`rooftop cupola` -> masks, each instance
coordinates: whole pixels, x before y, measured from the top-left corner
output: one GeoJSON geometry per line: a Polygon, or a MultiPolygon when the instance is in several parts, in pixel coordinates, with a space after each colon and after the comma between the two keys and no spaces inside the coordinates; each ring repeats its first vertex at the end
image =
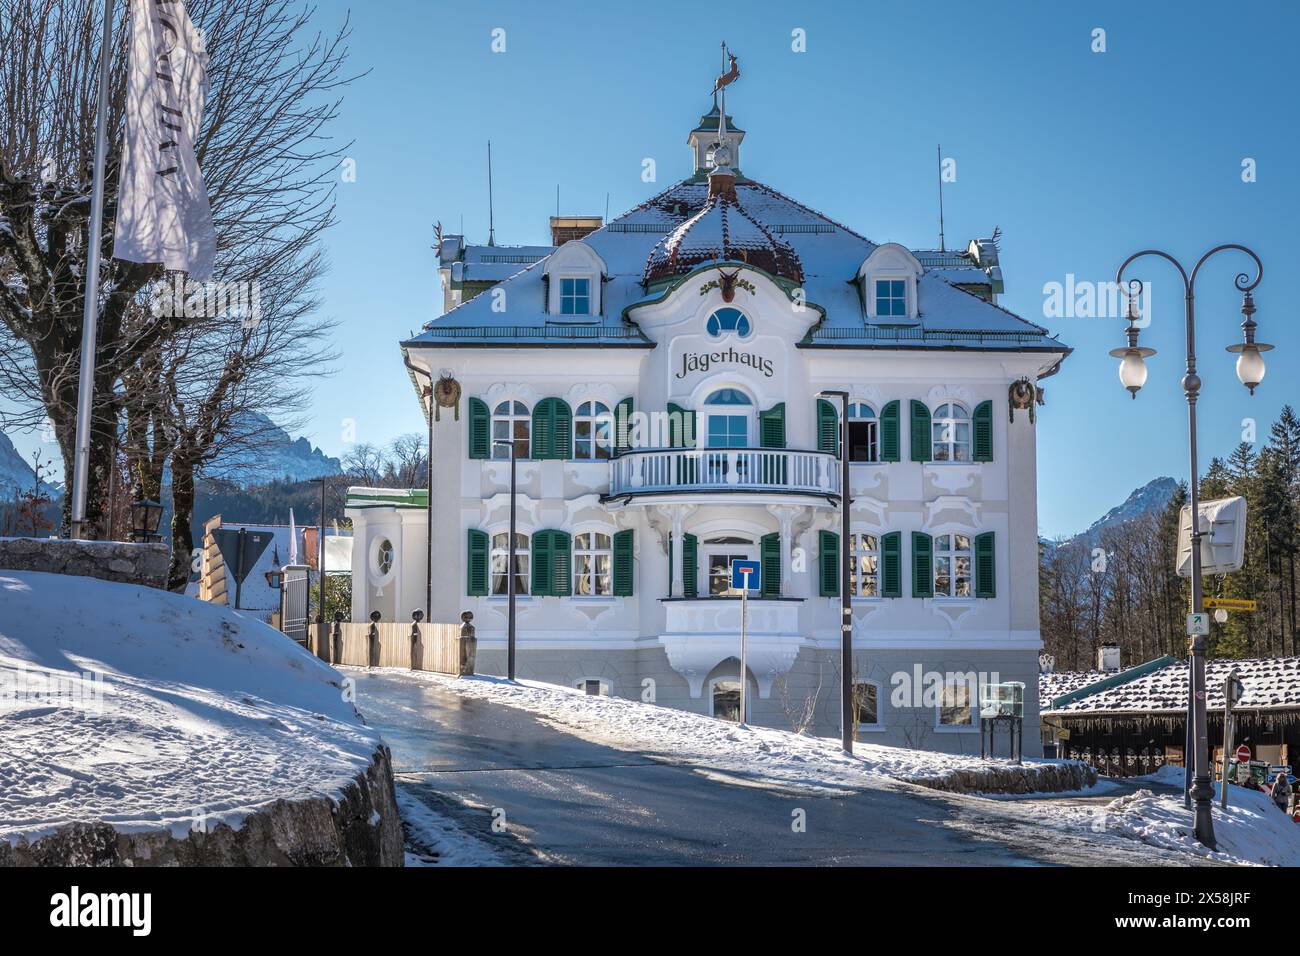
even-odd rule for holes
{"type": "Polygon", "coordinates": [[[713,93],[714,104],[711,110],[701,117],[700,123],[687,137],[694,154],[694,170],[697,175],[707,174],[716,167],[729,167],[732,171],[739,168],[739,146],[745,135],[744,131],[735,127],[730,116],[726,115],[726,87],[740,77],[737,59],[723,43],[722,47],[723,53],[723,72],[717,77],[713,93]]]}

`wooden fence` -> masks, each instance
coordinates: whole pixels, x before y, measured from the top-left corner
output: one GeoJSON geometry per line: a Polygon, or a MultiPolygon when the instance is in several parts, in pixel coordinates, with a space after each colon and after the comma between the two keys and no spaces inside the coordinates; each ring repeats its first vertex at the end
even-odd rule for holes
{"type": "Polygon", "coordinates": [[[337,622],[324,625],[323,640],[320,625],[310,624],[308,648],[326,663],[371,667],[377,666],[429,671],[460,676],[474,674],[477,640],[467,611],[462,624],[378,622],[365,623],[337,622]]]}

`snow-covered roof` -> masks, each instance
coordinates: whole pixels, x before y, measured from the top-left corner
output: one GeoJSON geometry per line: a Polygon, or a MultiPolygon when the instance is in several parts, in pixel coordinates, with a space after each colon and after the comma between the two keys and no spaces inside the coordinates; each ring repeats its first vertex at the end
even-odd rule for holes
{"type": "MultiPolygon", "coordinates": [[[[1098,672],[1040,675],[1040,706],[1044,714],[1087,715],[1178,713],[1186,711],[1188,692],[1188,669],[1185,661],[1179,660],[1133,678],[1103,687],[1094,693],[1085,693],[1088,684],[1115,676],[1098,672]],[[1053,701],[1064,695],[1082,691],[1081,695],[1054,709],[1053,701]]],[[[1267,710],[1300,709],[1300,657],[1206,661],[1207,708],[1221,711],[1224,705],[1223,684],[1232,670],[1236,669],[1246,693],[1236,706],[1237,710],[1267,710]]]]}
{"type": "MultiPolygon", "coordinates": [[[[794,253],[802,270],[807,303],[825,315],[803,344],[814,347],[952,348],[1069,351],[1044,329],[956,285],[988,284],[988,278],[969,255],[923,250],[922,264],[934,262],[919,278],[917,291],[918,323],[904,328],[872,324],[866,317],[860,292],[853,281],[862,263],[877,247],[870,239],[760,182],[739,176],[735,185],[738,201],[749,216],[794,253]]],[[[652,252],[667,236],[703,210],[708,199],[708,184],[697,177],[677,183],[586,236],[582,241],[604,260],[608,270],[602,285],[602,314],[590,322],[563,322],[548,314],[543,262],[510,265],[518,270],[502,281],[507,308],[501,312],[490,295],[475,296],[428,324],[403,347],[502,344],[634,345],[653,347],[625,317],[627,310],[650,297],[644,279],[652,252]]],[[[547,247],[517,247],[536,251],[547,247]]]]}

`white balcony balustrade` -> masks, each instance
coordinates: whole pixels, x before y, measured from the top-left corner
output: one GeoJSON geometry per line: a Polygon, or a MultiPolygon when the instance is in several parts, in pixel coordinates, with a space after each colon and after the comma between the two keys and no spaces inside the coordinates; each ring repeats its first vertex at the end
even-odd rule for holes
{"type": "Polygon", "coordinates": [[[780,449],[708,449],[688,448],[629,451],[611,461],[611,496],[686,492],[770,491],[775,493],[838,496],[840,489],[839,461],[832,455],[823,452],[780,449]]]}

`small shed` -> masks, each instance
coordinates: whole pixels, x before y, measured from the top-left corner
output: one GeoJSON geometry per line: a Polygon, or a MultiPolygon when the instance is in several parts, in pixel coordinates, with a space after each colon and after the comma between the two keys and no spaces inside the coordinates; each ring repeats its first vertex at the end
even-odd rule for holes
{"type": "MultiPolygon", "coordinates": [[[[1040,674],[1040,712],[1045,737],[1055,738],[1058,755],[1084,760],[1112,777],[1147,774],[1166,764],[1184,766],[1189,670],[1187,660],[1165,657],[1116,673],[1094,671],[1040,674]]],[[[1214,767],[1221,768],[1224,722],[1224,684],[1234,669],[1244,685],[1245,694],[1235,709],[1234,746],[1247,743],[1256,759],[1292,766],[1293,772],[1300,763],[1300,657],[1209,660],[1206,665],[1208,737],[1214,767]]]]}

